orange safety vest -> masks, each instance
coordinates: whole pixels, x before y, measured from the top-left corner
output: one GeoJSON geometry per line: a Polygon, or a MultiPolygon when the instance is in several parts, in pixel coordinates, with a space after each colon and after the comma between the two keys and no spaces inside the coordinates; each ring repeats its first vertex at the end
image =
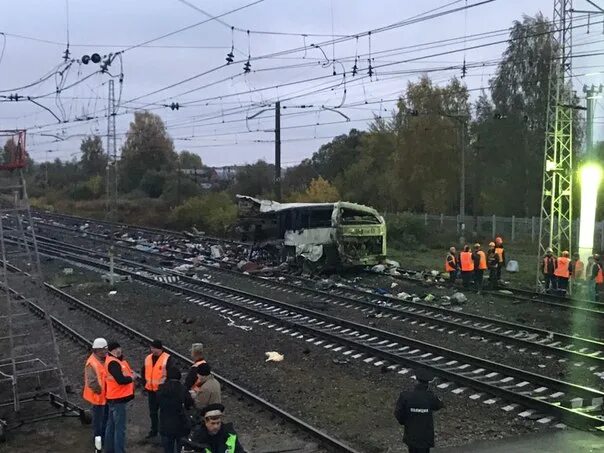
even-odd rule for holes
{"type": "Polygon", "coordinates": [[[584,270],[584,264],[581,260],[577,260],[574,262],[573,269],[573,277],[575,280],[578,279],[585,279],[584,270]]]}
{"type": "Polygon", "coordinates": [[[602,266],[598,264],[599,270],[595,279],[595,283],[598,284],[603,284],[604,282],[604,274],[602,266]]]}
{"type": "Polygon", "coordinates": [[[569,278],[570,274],[569,269],[570,259],[566,257],[559,257],[557,260],[557,266],[554,272],[554,276],[565,278],[569,278]]]}
{"type": "Polygon", "coordinates": [[[460,255],[460,260],[461,270],[462,272],[473,271],[474,269],[474,264],[472,256],[472,252],[461,252],[460,255]]]}
{"type": "Polygon", "coordinates": [[[88,385],[88,381],[86,378],[86,372],[84,372],[84,378],[83,399],[94,405],[106,405],[106,378],[107,372],[103,363],[101,363],[95,354],[91,354],[86,362],[85,367],[90,366],[95,373],[101,390],[100,394],[94,392],[88,385]]]}
{"type": "Polygon", "coordinates": [[[479,265],[478,269],[481,270],[485,270],[488,268],[487,265],[487,261],[485,252],[481,250],[477,251],[479,252],[475,252],[479,255],[479,265]]]}
{"type": "Polygon", "coordinates": [[[106,396],[107,400],[114,400],[129,397],[134,395],[134,382],[124,385],[117,383],[109,371],[109,365],[115,361],[120,364],[123,375],[126,376],[132,377],[133,373],[129,363],[125,360],[120,360],[108,354],[105,364],[106,374],[106,396]]]}
{"type": "MultiPolygon", "coordinates": [[[[445,262],[445,271],[448,272],[452,272],[456,270],[456,268],[450,265],[448,259],[446,259],[445,262]]],[[[450,254],[448,254],[446,258],[451,257],[453,258],[453,263],[456,264],[456,258],[454,255],[450,254]]]]}
{"type": "Polygon", "coordinates": [[[153,355],[149,354],[145,360],[145,389],[149,391],[157,391],[159,387],[166,379],[166,367],[169,356],[170,357],[168,353],[162,352],[154,364],[152,359],[153,355]]]}
{"type": "Polygon", "coordinates": [[[503,258],[504,248],[502,247],[496,247],[495,249],[495,253],[496,253],[498,257],[499,263],[503,263],[503,258]]]}

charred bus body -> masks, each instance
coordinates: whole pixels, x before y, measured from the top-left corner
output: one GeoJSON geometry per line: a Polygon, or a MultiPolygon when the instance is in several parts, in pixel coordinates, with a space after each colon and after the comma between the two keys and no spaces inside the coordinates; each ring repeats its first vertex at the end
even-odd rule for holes
{"type": "Polygon", "coordinates": [[[282,257],[284,261],[293,258],[297,260],[320,264],[327,267],[348,267],[374,265],[382,261],[386,256],[386,226],[383,218],[375,209],[365,206],[341,201],[332,203],[281,203],[238,195],[239,220],[238,224],[244,240],[252,240],[257,244],[272,243],[282,247],[282,257]]]}

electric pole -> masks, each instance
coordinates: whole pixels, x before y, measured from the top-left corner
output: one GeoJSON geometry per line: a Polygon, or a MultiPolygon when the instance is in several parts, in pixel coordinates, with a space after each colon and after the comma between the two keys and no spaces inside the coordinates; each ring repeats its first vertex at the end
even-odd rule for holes
{"type": "MultiPolygon", "coordinates": [[[[111,78],[108,82],[107,135],[107,169],[106,173],[107,201],[108,219],[112,222],[116,222],[117,206],[117,182],[118,177],[117,166],[117,158],[116,129],[115,118],[116,114],[115,109],[115,99],[114,82],[111,78]]],[[[110,285],[113,287],[115,283],[114,266],[114,252],[115,230],[115,225],[112,225],[110,232],[111,236],[110,241],[109,258],[110,264],[109,277],[110,285]]]]}
{"type": "Polygon", "coordinates": [[[460,243],[463,247],[465,240],[465,207],[466,189],[465,165],[466,143],[465,133],[466,123],[465,117],[459,121],[461,129],[460,134],[460,148],[461,160],[460,183],[460,210],[459,214],[460,224],[460,243]]]}
{"type": "Polygon", "coordinates": [[[280,101],[275,102],[275,182],[274,180],[275,188],[275,193],[276,201],[281,202],[282,200],[281,173],[281,131],[280,118],[281,114],[280,101]]]}

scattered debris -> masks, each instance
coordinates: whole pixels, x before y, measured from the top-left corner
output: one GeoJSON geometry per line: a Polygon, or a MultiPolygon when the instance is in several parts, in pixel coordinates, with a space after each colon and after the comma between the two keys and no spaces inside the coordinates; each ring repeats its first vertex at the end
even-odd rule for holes
{"type": "Polygon", "coordinates": [[[383,264],[377,264],[371,268],[371,271],[375,273],[384,273],[386,269],[386,266],[383,264]]]}
{"type": "Polygon", "coordinates": [[[405,292],[401,292],[397,294],[397,298],[405,300],[408,300],[410,298],[410,294],[409,294],[405,292]]]}
{"type": "Polygon", "coordinates": [[[275,351],[269,351],[271,352],[266,352],[265,355],[268,358],[264,361],[267,362],[271,361],[275,362],[279,362],[283,360],[285,356],[275,351]]]}
{"type": "Polygon", "coordinates": [[[176,267],[172,269],[175,270],[173,271],[185,273],[190,270],[194,268],[194,265],[190,264],[182,264],[176,267]]]}
{"type": "Polygon", "coordinates": [[[397,287],[399,285],[395,282],[392,282],[390,287],[392,288],[390,289],[393,289],[397,287]]]}
{"type": "Polygon", "coordinates": [[[460,304],[467,302],[468,299],[467,298],[464,294],[460,292],[455,292],[451,298],[451,301],[455,303],[460,304]]]}
{"type": "Polygon", "coordinates": [[[252,326],[243,325],[239,325],[234,322],[230,317],[222,315],[219,316],[229,321],[229,324],[227,324],[227,327],[235,327],[245,331],[250,331],[253,329],[252,326]]]}
{"type": "Polygon", "coordinates": [[[64,268],[62,271],[64,275],[72,275],[74,271],[73,268],[64,268]]]}
{"type": "Polygon", "coordinates": [[[349,360],[345,359],[336,359],[338,358],[333,359],[333,361],[334,364],[342,365],[349,364],[350,362],[349,360]]]}
{"type": "Polygon", "coordinates": [[[220,258],[224,256],[224,252],[221,246],[219,245],[212,245],[210,248],[211,257],[215,259],[216,259],[220,258]]]}
{"type": "Polygon", "coordinates": [[[515,273],[519,272],[519,266],[518,262],[514,260],[510,260],[507,264],[506,269],[506,271],[511,273],[515,273]]]}
{"type": "Polygon", "coordinates": [[[435,298],[436,297],[432,294],[429,294],[424,297],[424,301],[430,302],[434,300],[435,298]]]}
{"type": "Polygon", "coordinates": [[[191,324],[195,321],[191,318],[185,317],[187,318],[183,318],[182,323],[185,324],[191,324]]]}
{"type": "Polygon", "coordinates": [[[513,294],[513,292],[509,290],[499,290],[498,292],[502,294],[514,295],[513,294]]]}
{"type": "Polygon", "coordinates": [[[111,290],[113,291],[109,291],[108,295],[111,296],[113,296],[117,294],[117,291],[115,290],[111,290]]]}
{"type": "Polygon", "coordinates": [[[432,270],[430,273],[433,277],[437,277],[441,274],[440,272],[436,270],[432,270]]]}

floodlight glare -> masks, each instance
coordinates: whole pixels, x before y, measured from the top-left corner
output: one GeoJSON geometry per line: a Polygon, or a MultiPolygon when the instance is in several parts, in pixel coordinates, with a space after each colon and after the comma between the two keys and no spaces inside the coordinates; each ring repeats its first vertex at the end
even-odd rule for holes
{"type": "Polygon", "coordinates": [[[580,171],[581,195],[581,207],[579,237],[579,247],[582,259],[586,259],[587,255],[591,255],[593,248],[594,233],[596,217],[597,198],[599,187],[602,177],[602,168],[596,163],[591,162],[584,164],[580,171]]]}

